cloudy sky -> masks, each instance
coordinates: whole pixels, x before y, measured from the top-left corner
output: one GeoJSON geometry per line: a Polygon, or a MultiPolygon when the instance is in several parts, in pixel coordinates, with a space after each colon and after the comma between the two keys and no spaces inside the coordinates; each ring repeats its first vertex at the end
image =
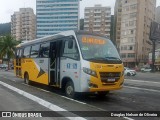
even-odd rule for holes
{"type": "MultiPolygon", "coordinates": [[[[0,7],[0,23],[3,23],[10,22],[11,16],[14,12],[14,11],[18,11],[20,7],[21,8],[26,7],[30,7],[34,9],[34,13],[35,12],[36,6],[36,0],[3,0],[3,1],[1,0],[0,7]]],[[[80,4],[80,11],[81,9],[80,13],[81,11],[80,15],[82,19],[83,18],[84,10],[85,7],[92,7],[96,4],[102,4],[104,6],[111,6],[112,10],[112,15],[113,13],[115,2],[115,0],[82,0],[80,4]]],[[[157,0],[157,6],[160,6],[160,0],[157,0]]]]}

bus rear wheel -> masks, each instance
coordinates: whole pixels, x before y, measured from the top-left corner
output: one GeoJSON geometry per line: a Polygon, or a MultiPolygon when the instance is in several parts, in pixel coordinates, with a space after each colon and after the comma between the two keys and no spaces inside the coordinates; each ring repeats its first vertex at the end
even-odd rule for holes
{"type": "Polygon", "coordinates": [[[24,83],[29,85],[30,83],[29,77],[28,73],[25,73],[24,78],[24,83]]]}
{"type": "Polygon", "coordinates": [[[69,81],[68,81],[65,87],[65,92],[66,96],[70,98],[74,98],[75,96],[75,94],[73,82],[69,81]]]}

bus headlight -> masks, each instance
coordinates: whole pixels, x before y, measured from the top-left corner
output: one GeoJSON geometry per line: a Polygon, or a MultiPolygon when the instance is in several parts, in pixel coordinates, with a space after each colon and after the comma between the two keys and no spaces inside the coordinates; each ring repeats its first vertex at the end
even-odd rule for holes
{"type": "Polygon", "coordinates": [[[97,77],[97,75],[96,71],[92,70],[88,68],[83,67],[83,71],[87,74],[88,74],[92,76],[97,77]]]}

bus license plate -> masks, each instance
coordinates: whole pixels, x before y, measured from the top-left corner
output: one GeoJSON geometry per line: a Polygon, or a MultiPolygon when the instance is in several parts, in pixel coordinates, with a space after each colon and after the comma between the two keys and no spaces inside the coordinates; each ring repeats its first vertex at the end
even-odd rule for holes
{"type": "Polygon", "coordinates": [[[115,82],[115,78],[110,78],[109,77],[108,82],[115,82]]]}

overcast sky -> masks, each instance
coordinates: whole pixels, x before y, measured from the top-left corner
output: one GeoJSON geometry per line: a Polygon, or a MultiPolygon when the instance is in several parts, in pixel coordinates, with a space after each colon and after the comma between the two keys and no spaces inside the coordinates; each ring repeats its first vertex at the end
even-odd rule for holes
{"type": "MultiPolygon", "coordinates": [[[[15,11],[19,11],[19,8],[28,7],[30,7],[34,9],[34,13],[35,12],[36,6],[36,0],[1,0],[0,7],[0,23],[3,23],[10,22],[11,16],[14,12],[15,11]]],[[[112,10],[112,14],[113,14],[115,2],[115,0],[82,0],[80,3],[80,17],[83,18],[84,14],[84,8],[87,7],[92,7],[96,4],[102,4],[104,6],[111,6],[112,10]]],[[[160,0],[157,0],[157,6],[160,6],[160,0]]]]}

